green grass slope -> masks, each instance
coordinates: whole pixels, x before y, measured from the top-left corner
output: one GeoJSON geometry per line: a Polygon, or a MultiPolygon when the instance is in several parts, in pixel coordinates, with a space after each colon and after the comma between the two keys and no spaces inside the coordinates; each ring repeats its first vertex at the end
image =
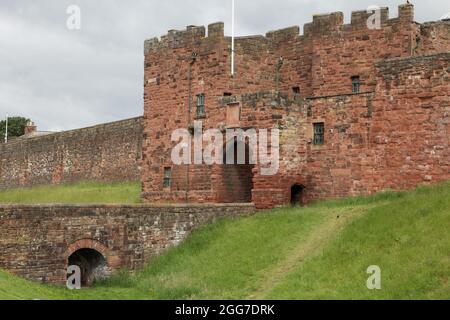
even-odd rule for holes
{"type": "Polygon", "coordinates": [[[37,204],[61,203],[68,204],[98,203],[107,204],[132,204],[140,202],[140,197],[141,187],[139,182],[131,182],[111,184],[88,182],[54,186],[42,186],[22,189],[0,190],[0,204],[37,204]]]}
{"type": "Polygon", "coordinates": [[[408,193],[385,193],[374,196],[319,203],[308,208],[284,208],[237,220],[224,220],[196,231],[184,244],[169,251],[151,262],[142,270],[131,276],[123,273],[91,288],[73,292],[62,288],[31,283],[0,271],[0,299],[450,299],[450,182],[431,188],[421,188],[408,193]],[[365,270],[372,265],[378,265],[382,272],[382,290],[369,291],[366,286],[368,275],[365,270]]]}

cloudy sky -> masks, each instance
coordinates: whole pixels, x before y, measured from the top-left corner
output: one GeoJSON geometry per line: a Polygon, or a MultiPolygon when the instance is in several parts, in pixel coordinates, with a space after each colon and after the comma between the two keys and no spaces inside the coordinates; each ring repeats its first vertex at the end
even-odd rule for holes
{"type": "MultiPolygon", "coordinates": [[[[141,115],[143,111],[143,39],[164,35],[169,29],[182,29],[188,25],[205,25],[218,21],[225,21],[226,33],[230,34],[231,0],[86,0],[0,0],[0,118],[4,118],[6,114],[26,116],[34,120],[41,130],[66,130],[141,115]],[[67,8],[71,5],[77,5],[81,10],[81,30],[71,30],[67,29],[67,8]]],[[[237,0],[237,35],[264,34],[270,30],[310,22],[313,14],[342,10],[348,23],[351,10],[362,10],[371,5],[389,6],[391,18],[397,15],[397,5],[407,1],[378,0],[276,0],[237,0]]],[[[450,0],[411,0],[416,6],[416,20],[420,22],[437,20],[450,11],[450,0]]]]}

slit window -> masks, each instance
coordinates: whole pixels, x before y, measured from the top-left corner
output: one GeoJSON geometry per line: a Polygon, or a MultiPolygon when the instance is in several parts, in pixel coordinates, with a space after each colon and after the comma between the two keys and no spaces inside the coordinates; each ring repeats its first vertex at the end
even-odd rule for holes
{"type": "Polygon", "coordinates": [[[170,188],[172,184],[172,169],[168,167],[166,168],[164,168],[164,177],[163,184],[164,188],[170,188]]]}
{"type": "Polygon", "coordinates": [[[293,87],[292,90],[295,95],[299,95],[300,93],[300,87],[296,86],[297,87],[293,87]]]}
{"type": "Polygon", "coordinates": [[[205,94],[202,93],[202,94],[197,95],[196,112],[196,113],[198,117],[202,117],[205,116],[205,94]]]}
{"type": "Polygon", "coordinates": [[[315,123],[314,126],[314,131],[313,144],[316,145],[323,145],[324,143],[324,134],[325,130],[324,127],[324,123],[315,123]]]}
{"type": "Polygon", "coordinates": [[[350,79],[352,80],[352,92],[354,93],[358,93],[360,92],[361,84],[360,77],[358,76],[354,76],[350,79]]]}

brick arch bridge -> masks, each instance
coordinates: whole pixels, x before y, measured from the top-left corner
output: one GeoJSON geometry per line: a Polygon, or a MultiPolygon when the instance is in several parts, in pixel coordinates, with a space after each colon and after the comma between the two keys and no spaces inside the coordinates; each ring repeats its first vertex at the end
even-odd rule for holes
{"type": "Polygon", "coordinates": [[[0,268],[8,270],[13,273],[35,281],[54,283],[62,283],[66,281],[69,258],[84,249],[91,250],[104,258],[110,274],[122,268],[136,270],[152,258],[165,250],[182,242],[195,228],[223,217],[235,217],[254,213],[254,204],[229,204],[205,205],[199,204],[191,205],[184,205],[19,205],[0,205],[0,229],[2,233],[0,240],[0,268]]]}

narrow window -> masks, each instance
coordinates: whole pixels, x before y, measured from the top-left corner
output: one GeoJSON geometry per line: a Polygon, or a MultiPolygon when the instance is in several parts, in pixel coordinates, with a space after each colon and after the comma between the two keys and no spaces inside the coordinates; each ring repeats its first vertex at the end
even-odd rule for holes
{"type": "Polygon", "coordinates": [[[324,123],[315,123],[314,126],[314,133],[313,144],[316,145],[323,145],[324,143],[324,123]]]}
{"type": "Polygon", "coordinates": [[[300,93],[300,87],[297,86],[292,88],[293,92],[295,95],[299,95],[300,93]]]}
{"type": "Polygon", "coordinates": [[[202,94],[197,95],[197,105],[196,103],[197,109],[197,117],[201,117],[205,116],[205,96],[202,92],[202,94]]]}
{"type": "Polygon", "coordinates": [[[352,92],[355,93],[359,93],[360,91],[361,84],[360,77],[358,76],[354,76],[351,78],[352,82],[352,92]]]}
{"type": "Polygon", "coordinates": [[[232,93],[228,92],[224,92],[223,96],[226,97],[232,96],[232,93]]]}
{"type": "Polygon", "coordinates": [[[170,188],[172,184],[172,169],[168,167],[166,168],[164,168],[164,180],[163,182],[164,188],[170,188]]]}

